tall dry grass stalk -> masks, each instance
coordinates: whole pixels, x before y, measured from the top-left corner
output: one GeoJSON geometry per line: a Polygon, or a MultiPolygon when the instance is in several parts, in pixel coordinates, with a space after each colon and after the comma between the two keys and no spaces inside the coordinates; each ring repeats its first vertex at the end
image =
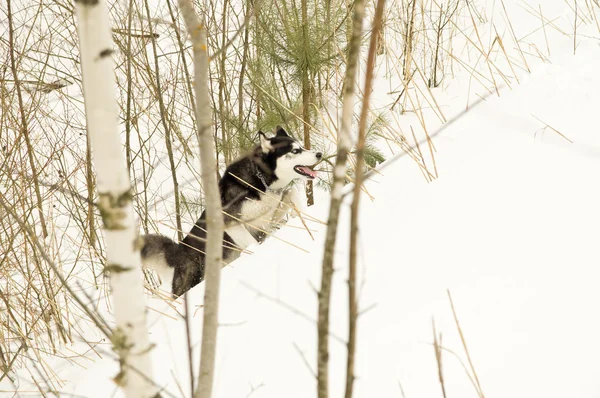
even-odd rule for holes
{"type": "Polygon", "coordinates": [[[468,349],[466,339],[463,330],[460,325],[458,317],[450,291],[447,291],[449,301],[455,322],[464,349],[473,378],[475,382],[475,386],[478,394],[480,398],[485,398],[481,385],[471,357],[470,353],[468,349]]]}

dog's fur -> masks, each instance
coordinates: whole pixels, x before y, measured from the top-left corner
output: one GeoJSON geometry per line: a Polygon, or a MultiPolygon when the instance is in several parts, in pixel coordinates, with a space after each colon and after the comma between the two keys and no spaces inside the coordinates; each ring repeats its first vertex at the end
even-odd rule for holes
{"type": "MultiPolygon", "coordinates": [[[[281,127],[277,125],[275,137],[269,138],[259,131],[260,142],[249,154],[232,163],[225,171],[219,182],[225,225],[223,248],[223,261],[229,263],[239,256],[240,251],[254,243],[262,243],[268,234],[283,218],[287,212],[285,204],[291,201],[289,188],[293,180],[298,178],[313,179],[317,174],[310,168],[321,159],[322,155],[305,149],[281,127]]],[[[171,281],[171,292],[177,297],[202,281],[204,276],[206,232],[205,225],[205,213],[203,213],[189,233],[179,244],[162,235],[144,235],[144,247],[141,251],[143,267],[155,269],[163,281],[171,281]]]]}

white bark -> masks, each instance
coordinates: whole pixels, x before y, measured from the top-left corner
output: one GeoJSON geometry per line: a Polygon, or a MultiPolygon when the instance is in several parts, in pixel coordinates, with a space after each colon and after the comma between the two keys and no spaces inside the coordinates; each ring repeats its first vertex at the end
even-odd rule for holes
{"type": "Polygon", "coordinates": [[[110,274],[114,311],[116,326],[111,339],[115,350],[120,357],[121,371],[114,379],[123,389],[127,397],[150,397],[158,393],[152,381],[150,348],[146,320],[146,309],[139,247],[136,243],[137,236],[133,215],[131,189],[118,131],[118,116],[115,96],[114,65],[112,57],[113,45],[107,8],[103,1],[96,0],[76,0],[76,5],[88,136],[92,150],[97,177],[98,203],[104,224],[107,262],[106,267],[110,274]]]}
{"type": "Polygon", "coordinates": [[[212,396],[217,340],[220,275],[222,260],[222,246],[224,222],[222,214],[222,209],[217,177],[216,149],[212,135],[212,121],[208,83],[208,60],[206,31],[195,12],[191,0],[179,0],[180,9],[192,42],[193,48],[195,70],[196,118],[197,123],[203,186],[205,192],[207,240],[205,266],[205,287],[203,329],[201,347],[200,370],[197,389],[194,394],[194,398],[208,398],[212,396]]]}

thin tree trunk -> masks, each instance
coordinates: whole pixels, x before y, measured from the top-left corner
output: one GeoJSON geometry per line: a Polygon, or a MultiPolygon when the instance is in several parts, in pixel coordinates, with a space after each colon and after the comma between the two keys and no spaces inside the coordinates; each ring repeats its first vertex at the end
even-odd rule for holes
{"type": "Polygon", "coordinates": [[[349,270],[349,330],[348,353],[348,372],[345,398],[351,398],[353,389],[352,382],[354,378],[354,362],[356,342],[356,327],[358,315],[358,309],[356,293],[357,242],[358,230],[359,206],[362,186],[364,178],[364,150],[366,138],[366,126],[369,113],[369,108],[378,43],[382,26],[384,6],[385,0],[378,0],[376,7],[370,41],[362,107],[359,124],[358,139],[356,150],[355,182],[351,207],[350,249],[349,270]]]}
{"type": "MultiPolygon", "coordinates": [[[[249,47],[249,43],[250,23],[247,23],[244,29],[243,52],[240,71],[238,90],[238,131],[243,131],[244,118],[243,113],[244,107],[243,94],[245,75],[246,68],[248,60],[249,47]]],[[[253,5],[253,0],[247,0],[247,5],[245,18],[249,18],[251,14],[253,5]]]]}
{"type": "Polygon", "coordinates": [[[143,278],[136,229],[133,217],[131,188],[118,131],[118,115],[114,92],[114,63],[111,56],[113,45],[107,8],[103,1],[93,0],[78,0],[76,4],[86,115],[88,136],[95,162],[97,175],[98,203],[104,225],[107,262],[105,269],[110,273],[116,327],[111,337],[111,342],[120,359],[121,369],[115,380],[124,390],[126,397],[151,397],[157,393],[152,381],[150,347],[146,322],[146,308],[143,290],[143,278]]]}
{"type": "Polygon", "coordinates": [[[191,106],[194,111],[196,107],[195,102],[192,86],[191,76],[188,67],[185,46],[185,41],[181,36],[179,27],[178,20],[175,15],[171,6],[171,1],[166,1],[170,15],[174,26],[176,27],[174,30],[177,40],[179,51],[182,58],[182,66],[184,71],[184,75],[190,98],[190,102],[191,106]]]}
{"type": "Polygon", "coordinates": [[[208,60],[206,31],[195,12],[191,0],[179,0],[179,6],[193,45],[195,72],[196,106],[196,116],[200,149],[202,178],[205,194],[207,239],[206,252],[204,309],[199,378],[197,388],[194,394],[194,398],[208,398],[212,396],[217,340],[218,318],[218,305],[222,256],[223,223],[222,210],[217,178],[217,167],[214,142],[211,130],[212,120],[208,87],[208,60]]]}
{"type": "Polygon", "coordinates": [[[334,177],[331,196],[330,210],[323,259],[321,289],[319,295],[318,318],[318,361],[317,378],[318,398],[328,398],[328,364],[329,352],[328,348],[329,328],[329,312],[333,266],[334,250],[336,242],[339,214],[342,197],[342,191],[346,175],[346,168],[347,156],[351,149],[351,135],[355,93],[355,85],[364,13],[364,0],[355,0],[352,34],[350,41],[349,51],[344,86],[343,104],[341,129],[338,135],[338,148],[336,161],[334,169],[334,177]]]}
{"type": "MultiPolygon", "coordinates": [[[[92,162],[92,154],[89,140],[87,140],[86,145],[86,183],[88,191],[88,197],[93,199],[94,187],[94,180],[92,162]]],[[[89,232],[89,243],[91,247],[96,247],[97,236],[96,235],[96,223],[93,203],[90,201],[87,205],[87,217],[89,232]]],[[[97,283],[96,279],[94,283],[97,283]]]]}
{"type": "Polygon", "coordinates": [[[126,69],[127,89],[126,93],[127,97],[126,104],[125,129],[126,133],[126,155],[127,169],[131,180],[133,177],[131,153],[131,122],[133,93],[132,62],[133,57],[131,49],[132,40],[133,8],[134,0],[129,0],[128,4],[127,35],[127,40],[126,69]]]}
{"type": "Polygon", "coordinates": [[[409,5],[411,8],[410,12],[407,16],[406,29],[405,43],[404,50],[404,78],[405,84],[406,86],[412,77],[411,68],[413,54],[414,26],[415,13],[416,5],[416,0],[412,0],[412,1],[409,5]]]}
{"type": "Polygon", "coordinates": [[[437,73],[439,58],[439,51],[441,43],[443,27],[442,21],[443,15],[443,5],[441,2],[439,6],[440,14],[436,31],[436,41],[433,66],[433,75],[432,79],[433,81],[429,83],[429,87],[433,87],[434,88],[438,86],[437,79],[437,73]]]}
{"type": "MultiPolygon", "coordinates": [[[[260,44],[262,40],[261,30],[260,15],[260,10],[256,9],[256,16],[257,22],[255,25],[254,36],[255,60],[257,60],[258,70],[262,73],[261,69],[265,66],[261,63],[262,57],[262,53],[260,44]]],[[[261,90],[257,90],[256,85],[253,84],[253,97],[256,102],[256,125],[260,126],[262,121],[261,118],[261,114],[262,94],[261,90]]],[[[254,2],[258,0],[253,0],[254,2]]]]}
{"type": "MultiPolygon", "coordinates": [[[[305,62],[302,66],[302,90],[303,112],[303,128],[304,146],[307,150],[311,148],[310,134],[310,130],[309,126],[310,122],[310,95],[311,91],[309,77],[308,62],[305,62]]],[[[301,0],[302,16],[302,24],[304,43],[305,43],[304,54],[305,59],[308,58],[308,49],[306,48],[308,44],[308,19],[307,0],[301,0]]],[[[307,205],[310,206],[314,204],[313,185],[312,181],[307,181],[306,189],[307,201],[307,205]]]]}
{"type": "Polygon", "coordinates": [[[221,147],[225,164],[228,166],[232,159],[230,138],[228,135],[228,131],[227,120],[228,114],[225,103],[225,91],[227,90],[226,81],[226,75],[225,68],[227,56],[226,42],[227,40],[227,21],[228,15],[227,11],[229,4],[229,0],[223,0],[223,11],[222,20],[223,22],[221,40],[221,56],[219,62],[219,68],[216,69],[220,71],[219,81],[218,85],[219,89],[218,97],[219,103],[219,115],[221,134],[221,147]]]}

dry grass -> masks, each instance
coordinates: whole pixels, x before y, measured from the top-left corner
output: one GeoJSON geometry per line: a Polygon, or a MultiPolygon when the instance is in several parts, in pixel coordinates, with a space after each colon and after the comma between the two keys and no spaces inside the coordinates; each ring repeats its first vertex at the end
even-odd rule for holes
{"type": "Polygon", "coordinates": [[[459,322],[457,313],[449,289],[447,292],[451,308],[457,329],[459,333],[462,344],[467,358],[471,373],[473,377],[472,380],[474,380],[474,386],[476,387],[479,398],[485,398],[482,389],[481,385],[474,366],[471,357],[464,334],[459,322]]]}
{"type": "MultiPolygon", "coordinates": [[[[42,257],[47,255],[90,308],[105,313],[111,309],[105,293],[104,246],[95,205],[95,178],[86,137],[81,88],[81,81],[72,2],[64,0],[32,4],[25,0],[12,0],[13,45],[2,38],[0,82],[0,196],[35,235],[29,235],[0,208],[0,378],[14,378],[14,372],[26,364],[40,394],[60,389],[63,383],[45,360],[54,354],[78,365],[95,356],[96,342],[89,336],[95,320],[81,311],[53,268],[42,257]],[[73,350],[73,355],[63,356],[63,347],[73,350]]],[[[470,109],[489,95],[502,95],[502,86],[514,87],[518,73],[529,72],[532,57],[548,60],[551,53],[551,35],[556,33],[573,41],[573,52],[585,36],[584,26],[590,25],[600,33],[598,2],[564,0],[572,11],[568,28],[544,6],[533,7],[527,0],[510,9],[501,0],[496,18],[506,25],[498,28],[475,3],[456,0],[388,0],[386,14],[378,48],[380,59],[376,67],[392,100],[377,103],[368,118],[373,125],[382,113],[386,121],[377,132],[378,140],[375,145],[394,155],[410,156],[427,182],[444,175],[436,160],[435,136],[456,119],[441,99],[458,74],[468,77],[468,99],[463,109],[470,109]],[[527,32],[516,32],[510,17],[519,11],[527,13],[540,21],[527,32]],[[539,48],[532,39],[541,38],[539,48]]],[[[195,221],[203,208],[202,187],[197,164],[190,56],[177,9],[167,2],[156,7],[133,1],[110,2],[113,21],[114,54],[123,140],[142,232],[159,232],[171,236],[181,235],[195,221]]],[[[221,168],[248,148],[267,110],[277,109],[279,118],[296,127],[309,126],[312,143],[330,156],[335,156],[346,51],[344,39],[331,40],[331,50],[338,58],[313,77],[312,121],[305,120],[285,65],[269,65],[267,72],[275,77],[277,88],[253,79],[251,63],[261,55],[257,44],[262,28],[248,18],[256,10],[237,2],[207,1],[205,13],[211,33],[208,46],[217,50],[210,68],[217,144],[221,168]]],[[[308,235],[312,224],[325,223],[295,208],[308,235]]],[[[354,181],[355,154],[350,152],[346,183],[354,181]]],[[[321,185],[328,186],[330,169],[324,162],[321,185]]],[[[538,119],[546,127],[570,142],[566,135],[538,119]]],[[[367,166],[367,177],[382,174],[367,166]]]]}
{"type": "Polygon", "coordinates": [[[552,131],[553,131],[561,137],[570,143],[572,143],[574,142],[565,135],[553,127],[548,124],[544,122],[534,115],[530,115],[533,117],[544,125],[543,130],[548,129],[549,129],[552,131]]]}

